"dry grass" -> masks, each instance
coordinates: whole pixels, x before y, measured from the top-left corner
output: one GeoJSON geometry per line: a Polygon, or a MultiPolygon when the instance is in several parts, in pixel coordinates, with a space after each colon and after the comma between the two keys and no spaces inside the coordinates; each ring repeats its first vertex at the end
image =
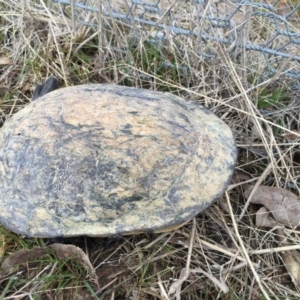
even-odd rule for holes
{"type": "MultiPolygon", "coordinates": [[[[190,2],[174,1],[170,11],[165,11],[165,19],[155,12],[144,11],[124,0],[106,1],[95,1],[94,6],[99,8],[102,3],[107,15],[103,18],[96,12],[77,9],[75,15],[70,6],[65,7],[45,1],[0,0],[0,124],[30,101],[34,87],[51,75],[58,77],[62,86],[105,82],[171,92],[183,96],[189,101],[196,101],[208,107],[224,120],[233,129],[239,149],[237,174],[267,185],[283,187],[299,194],[299,142],[286,142],[281,134],[299,128],[299,90],[294,90],[292,79],[276,74],[266,74],[266,59],[256,51],[233,53],[231,45],[201,40],[195,37],[179,36],[161,28],[153,30],[149,26],[117,20],[111,17],[114,12],[129,13],[132,18],[140,13],[157,23],[171,26],[175,25],[198,32],[208,30],[209,34],[218,37],[228,37],[233,33],[226,29],[208,28],[208,21],[195,23],[201,7],[190,2]],[[216,56],[212,59],[200,55],[199,51],[216,56]],[[101,31],[97,32],[95,24],[99,25],[101,31]]],[[[82,238],[65,241],[78,245],[87,253],[99,279],[98,283],[87,276],[85,270],[74,260],[59,260],[54,255],[16,267],[8,274],[0,272],[0,299],[250,299],[300,299],[300,288],[293,283],[281,259],[280,252],[271,250],[280,246],[275,231],[255,227],[255,213],[258,207],[251,204],[244,210],[246,201],[243,195],[243,181],[237,179],[238,186],[231,190],[221,199],[185,226],[173,232],[154,235],[147,234],[134,236],[122,237],[118,240],[82,238]]],[[[247,6],[232,19],[237,27],[247,24],[237,38],[240,43],[261,41],[274,31],[274,24],[257,16],[250,19],[251,9],[247,6]]],[[[42,241],[23,238],[1,229],[2,250],[4,258],[19,249],[28,248],[39,245],[42,241]]],[[[217,6],[212,0],[210,5],[202,14],[213,13],[231,13],[235,6],[231,4],[217,6]]],[[[295,230],[286,230],[291,245],[300,245],[299,233],[295,230]]],[[[296,62],[287,61],[285,67],[300,70],[296,62]]],[[[160,1],[161,9],[167,9],[171,3],[167,1],[160,1]]],[[[299,25],[296,20],[291,26],[299,33],[299,25]]],[[[292,7],[293,1],[282,1],[292,7]]]]}

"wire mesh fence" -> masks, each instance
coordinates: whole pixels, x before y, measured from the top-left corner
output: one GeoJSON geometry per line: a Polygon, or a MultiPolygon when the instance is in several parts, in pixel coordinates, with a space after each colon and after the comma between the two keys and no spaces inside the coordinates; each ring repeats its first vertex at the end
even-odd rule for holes
{"type": "MultiPolygon", "coordinates": [[[[52,0],[53,5],[60,5],[60,9],[72,14],[73,26],[81,25],[94,27],[95,31],[99,29],[99,16],[104,19],[106,30],[113,26],[120,26],[129,28],[128,35],[137,41],[149,41],[156,44],[160,47],[172,42],[180,52],[181,43],[189,46],[191,59],[213,59],[220,54],[220,44],[224,54],[228,54],[239,62],[247,60],[247,65],[251,70],[255,69],[259,74],[259,81],[279,73],[293,79],[300,86],[300,57],[299,53],[300,37],[300,2],[291,0],[277,0],[272,2],[261,0],[231,0],[196,0],[176,1],[156,0],[142,1],[138,0],[86,1],[52,0]]],[[[186,69],[188,66],[177,64],[178,68],[186,69]]],[[[166,59],[165,64],[171,66],[173,65],[166,59]]]]}

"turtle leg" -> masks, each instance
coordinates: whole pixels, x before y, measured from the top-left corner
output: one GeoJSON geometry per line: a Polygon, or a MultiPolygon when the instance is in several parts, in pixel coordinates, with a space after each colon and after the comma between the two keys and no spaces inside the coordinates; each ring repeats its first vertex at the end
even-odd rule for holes
{"type": "Polygon", "coordinates": [[[108,237],[106,241],[104,241],[102,246],[105,248],[108,248],[113,245],[117,242],[121,240],[122,237],[117,235],[114,235],[116,236],[108,237]]]}
{"type": "Polygon", "coordinates": [[[55,243],[65,244],[65,238],[63,237],[57,237],[55,238],[49,238],[45,239],[45,246],[48,246],[55,243]]]}
{"type": "Polygon", "coordinates": [[[40,85],[37,85],[37,86],[34,91],[33,95],[32,100],[33,101],[42,96],[54,90],[58,89],[58,82],[57,78],[53,77],[51,77],[47,79],[44,84],[40,85]]]}

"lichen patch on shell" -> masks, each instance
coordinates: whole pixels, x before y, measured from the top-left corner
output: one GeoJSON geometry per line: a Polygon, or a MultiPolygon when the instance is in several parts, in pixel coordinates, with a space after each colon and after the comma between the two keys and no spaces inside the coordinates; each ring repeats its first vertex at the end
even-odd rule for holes
{"type": "Polygon", "coordinates": [[[226,124],[209,111],[200,106],[189,104],[180,98],[170,94],[104,84],[102,85],[83,85],[56,90],[34,101],[7,121],[0,131],[0,189],[3,197],[0,206],[0,223],[13,231],[30,236],[42,237],[87,235],[92,236],[105,236],[163,230],[168,227],[185,222],[203,210],[222,194],[226,188],[232,175],[236,159],[236,149],[232,133],[226,124]]]}

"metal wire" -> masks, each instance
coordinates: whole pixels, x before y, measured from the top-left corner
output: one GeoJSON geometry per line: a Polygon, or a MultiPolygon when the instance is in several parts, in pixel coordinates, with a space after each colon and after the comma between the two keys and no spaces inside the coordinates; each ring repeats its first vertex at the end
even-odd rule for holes
{"type": "Polygon", "coordinates": [[[298,52],[300,43],[300,32],[293,26],[293,22],[299,22],[300,16],[300,1],[296,6],[291,4],[283,9],[281,0],[276,0],[270,5],[261,0],[221,0],[217,1],[199,0],[176,1],[188,7],[193,16],[193,20],[189,20],[189,26],[182,26],[183,22],[176,17],[176,11],[170,10],[163,16],[166,11],[169,2],[161,0],[143,1],[138,0],[100,1],[85,1],[53,0],[53,3],[58,3],[64,7],[73,6],[77,11],[76,20],[87,26],[97,26],[97,24],[87,22],[82,16],[82,11],[98,13],[97,7],[101,1],[104,16],[126,23],[132,27],[139,26],[146,33],[152,30],[152,34],[148,38],[153,42],[167,40],[167,33],[177,37],[182,36],[192,38],[202,42],[195,50],[197,54],[206,58],[214,58],[216,54],[208,44],[213,43],[219,43],[226,45],[228,53],[237,57],[244,51],[251,52],[253,57],[257,54],[263,57],[266,67],[265,75],[276,74],[279,70],[285,75],[300,82],[300,56],[298,52]],[[261,30],[261,38],[245,40],[245,37],[251,37],[251,30],[261,30]],[[124,8],[119,7],[120,2],[124,3],[124,8]]]}

